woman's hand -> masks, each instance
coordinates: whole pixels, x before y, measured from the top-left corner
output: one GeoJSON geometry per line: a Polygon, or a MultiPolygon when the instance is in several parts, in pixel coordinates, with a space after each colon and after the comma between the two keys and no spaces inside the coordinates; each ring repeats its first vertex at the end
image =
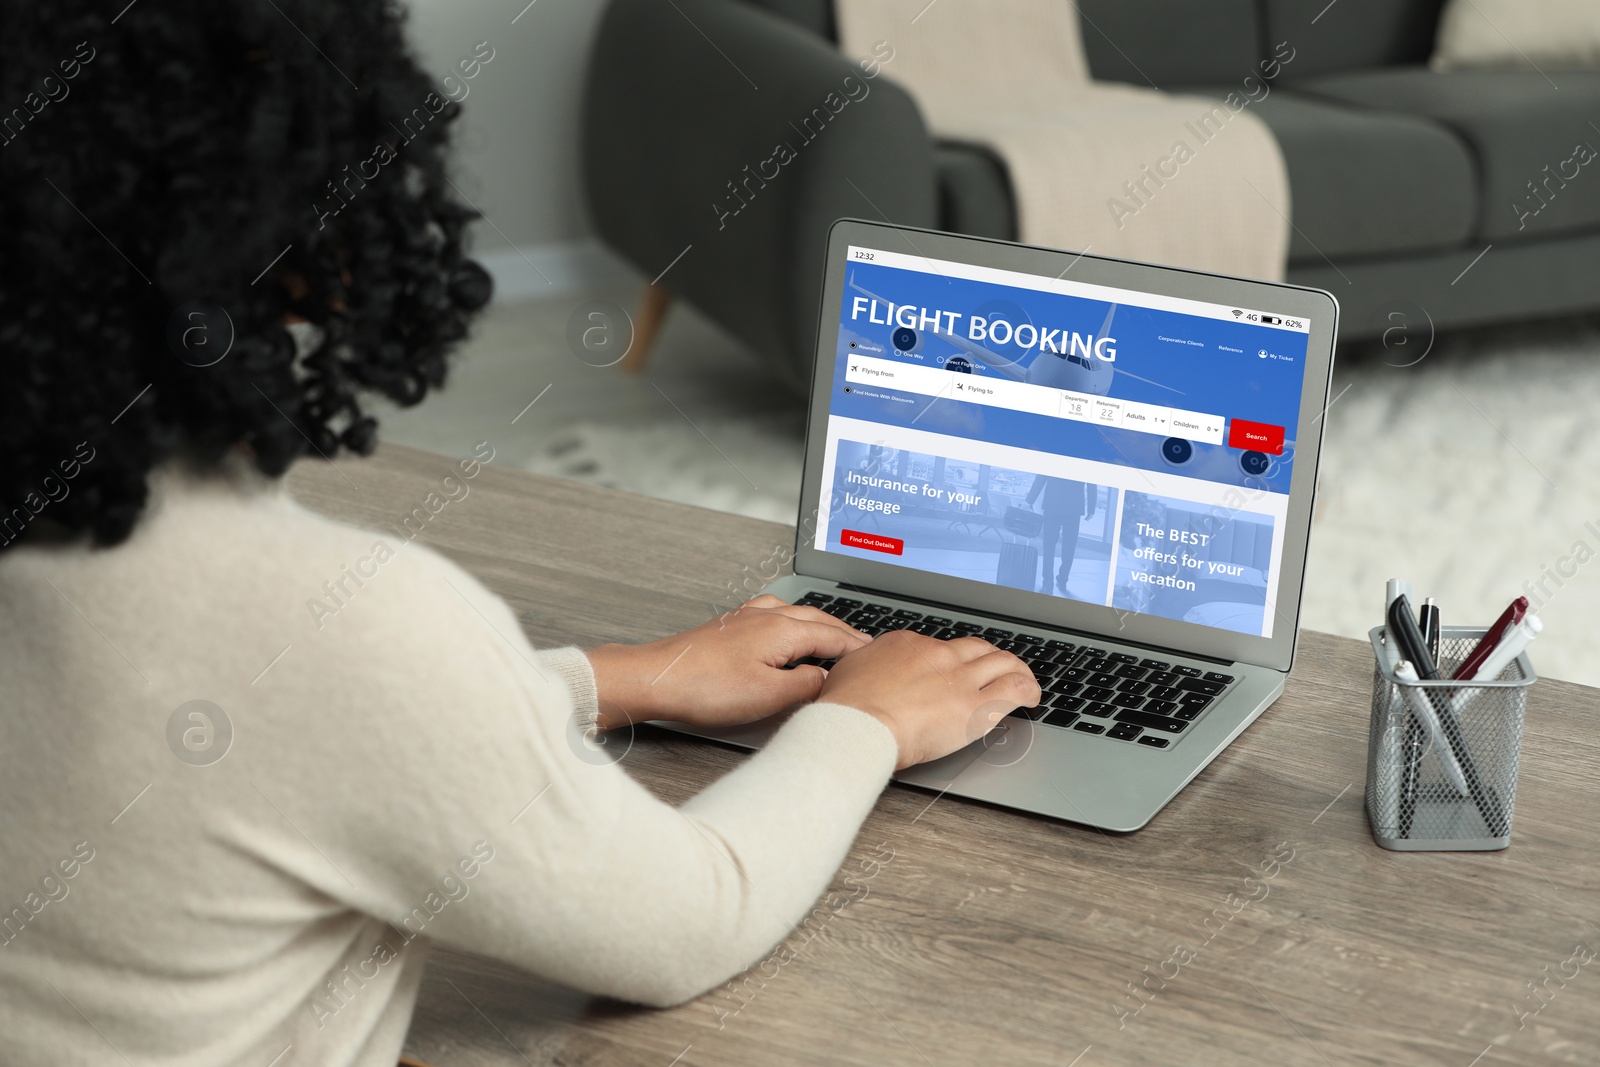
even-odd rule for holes
{"type": "Polygon", "coordinates": [[[764,593],[739,608],[686,632],[643,645],[602,645],[587,652],[598,682],[601,731],[648,719],[664,719],[707,727],[740,725],[764,718],[793,705],[815,700],[828,673],[813,664],[783,670],[784,665],[808,657],[834,660],[868,643],[869,637],[819,609],[791,605],[764,593]]]}
{"type": "Polygon", "coordinates": [[[854,707],[884,721],[900,748],[897,770],[947,755],[980,738],[1016,707],[1037,705],[1042,689],[1024,661],[978,637],[966,637],[943,641],[905,631],[885,634],[869,646],[844,658],[828,676],[819,699],[854,707]]]}

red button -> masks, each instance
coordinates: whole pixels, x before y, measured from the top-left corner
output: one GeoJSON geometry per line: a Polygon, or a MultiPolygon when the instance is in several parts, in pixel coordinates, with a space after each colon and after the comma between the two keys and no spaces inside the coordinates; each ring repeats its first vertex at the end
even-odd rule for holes
{"type": "Polygon", "coordinates": [[[1230,447],[1261,452],[1276,455],[1282,455],[1285,432],[1284,427],[1238,419],[1232,419],[1228,443],[1230,447]]]}
{"type": "Polygon", "coordinates": [[[900,539],[846,529],[841,532],[840,543],[845,546],[882,552],[900,556],[903,552],[904,541],[900,539]]]}

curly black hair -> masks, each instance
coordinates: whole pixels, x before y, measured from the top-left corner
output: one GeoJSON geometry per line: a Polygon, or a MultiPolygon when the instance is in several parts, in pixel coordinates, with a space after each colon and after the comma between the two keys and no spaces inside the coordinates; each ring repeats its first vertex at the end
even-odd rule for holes
{"type": "Polygon", "coordinates": [[[413,59],[402,37],[403,9],[387,0],[175,0],[135,2],[0,0],[0,438],[0,548],[14,543],[47,506],[46,525],[111,545],[126,538],[146,502],[148,471],[178,453],[211,464],[241,443],[263,473],[279,475],[302,453],[371,452],[376,424],[357,401],[364,388],[411,405],[445,380],[447,353],[491,294],[488,274],[462,252],[464,228],[477,214],[453,199],[445,165],[449,128],[459,109],[413,59]],[[286,324],[304,320],[312,342],[298,346],[286,324]]]}

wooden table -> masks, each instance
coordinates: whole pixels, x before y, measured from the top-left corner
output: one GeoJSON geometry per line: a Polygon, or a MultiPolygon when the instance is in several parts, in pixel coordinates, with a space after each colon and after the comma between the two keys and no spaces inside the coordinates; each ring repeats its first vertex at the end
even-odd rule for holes
{"type": "MultiPolygon", "coordinates": [[[[723,989],[672,1011],[652,1011],[576,994],[487,959],[439,951],[428,968],[407,1052],[438,1066],[497,1064],[781,1065],[798,1064],[1305,1065],[1600,1064],[1600,891],[1599,711],[1595,689],[1544,680],[1531,693],[1512,848],[1497,853],[1393,854],[1374,845],[1363,810],[1371,651],[1353,640],[1307,632],[1284,697],[1141,832],[1120,836],[891,785],[866,823],[834,888],[854,900],[791,936],[792,960],[761,964],[723,989]]],[[[787,558],[789,528],[490,466],[427,526],[426,539],[505,596],[536,645],[645,640],[702,622],[787,558]]],[[[389,446],[369,461],[302,462],[290,476],[292,492],[315,509],[374,527],[404,515],[450,472],[450,458],[389,446]]],[[[747,758],[739,752],[661,731],[641,730],[625,766],[667,801],[681,801],[747,758]]]]}

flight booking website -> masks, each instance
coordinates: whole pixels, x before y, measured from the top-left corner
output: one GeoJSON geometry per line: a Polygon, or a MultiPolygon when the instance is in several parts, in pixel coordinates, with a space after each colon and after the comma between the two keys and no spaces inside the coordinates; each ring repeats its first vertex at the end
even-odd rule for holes
{"type": "Polygon", "coordinates": [[[815,549],[1268,638],[1273,632],[1309,327],[1307,320],[1267,308],[1240,308],[852,246],[846,267],[822,469],[815,549]]]}

